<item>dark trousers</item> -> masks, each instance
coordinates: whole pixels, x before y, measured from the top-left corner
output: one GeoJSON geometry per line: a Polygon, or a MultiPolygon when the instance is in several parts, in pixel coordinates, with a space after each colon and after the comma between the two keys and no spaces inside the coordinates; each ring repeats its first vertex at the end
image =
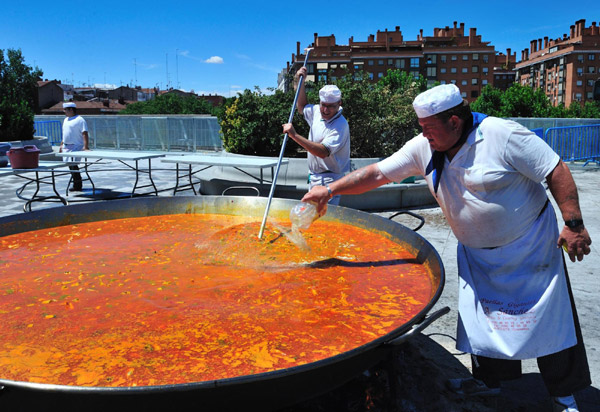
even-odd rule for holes
{"type": "Polygon", "coordinates": [[[81,190],[82,188],[82,178],[80,172],[79,174],[79,169],[78,165],[72,165],[68,168],[72,171],[71,176],[72,176],[73,188],[75,190],[81,190]]]}
{"type": "MultiPolygon", "coordinates": [[[[589,366],[574,301],[565,263],[565,272],[567,284],[574,320],[577,342],[575,346],[563,350],[556,353],[537,358],[537,364],[546,387],[551,396],[567,396],[590,385],[591,381],[589,366]]],[[[496,386],[500,381],[516,379],[521,376],[521,360],[515,360],[497,359],[474,355],[471,355],[473,376],[485,382],[489,385],[496,386]]]]}

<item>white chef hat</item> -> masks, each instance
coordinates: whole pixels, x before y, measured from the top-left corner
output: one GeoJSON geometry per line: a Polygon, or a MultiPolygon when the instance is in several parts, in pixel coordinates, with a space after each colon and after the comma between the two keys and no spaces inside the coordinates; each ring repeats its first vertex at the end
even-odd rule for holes
{"type": "Polygon", "coordinates": [[[327,85],[320,89],[319,94],[320,101],[324,103],[333,103],[337,102],[341,100],[341,92],[337,86],[333,85],[327,85]]]}
{"type": "Polygon", "coordinates": [[[76,104],[73,102],[65,102],[67,103],[63,103],[63,108],[76,108],[76,104]]]}
{"type": "Polygon", "coordinates": [[[462,104],[463,100],[459,88],[453,84],[444,84],[432,88],[418,95],[413,102],[413,106],[416,113],[419,118],[425,118],[442,112],[462,104]]]}

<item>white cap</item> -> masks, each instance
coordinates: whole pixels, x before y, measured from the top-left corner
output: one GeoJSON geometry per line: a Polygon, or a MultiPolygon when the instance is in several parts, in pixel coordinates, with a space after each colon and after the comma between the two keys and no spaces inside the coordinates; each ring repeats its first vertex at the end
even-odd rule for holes
{"type": "Polygon", "coordinates": [[[442,112],[457,106],[463,103],[463,99],[457,86],[453,84],[444,84],[432,88],[418,95],[413,102],[413,106],[416,113],[419,118],[425,118],[442,112]]]}
{"type": "Polygon", "coordinates": [[[320,89],[319,94],[320,101],[324,103],[333,103],[337,102],[341,100],[341,92],[337,86],[333,85],[327,85],[320,89]]]}
{"type": "Polygon", "coordinates": [[[67,103],[63,103],[63,108],[76,108],[76,104],[73,102],[65,102],[67,103]]]}

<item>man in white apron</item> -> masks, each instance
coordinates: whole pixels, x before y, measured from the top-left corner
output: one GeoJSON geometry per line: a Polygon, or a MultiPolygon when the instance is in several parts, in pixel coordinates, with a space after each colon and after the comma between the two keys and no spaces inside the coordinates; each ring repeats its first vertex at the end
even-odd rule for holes
{"type": "MultiPolygon", "coordinates": [[[[305,89],[305,82],[302,82],[301,88],[298,94],[297,108],[299,113],[303,115],[310,128],[309,139],[297,134],[291,122],[283,125],[283,132],[308,151],[309,188],[316,186],[323,186],[329,191],[329,184],[344,176],[350,169],[350,135],[348,123],[342,114],[341,99],[341,93],[337,86],[331,85],[324,86],[319,92],[320,102],[319,106],[308,104],[305,89]]],[[[340,196],[334,196],[329,192],[329,204],[339,205],[340,196]]],[[[296,79],[302,76],[306,77],[306,67],[302,67],[296,74],[296,79]]]]}
{"type": "MultiPolygon", "coordinates": [[[[423,131],[392,156],[378,163],[358,170],[331,184],[329,188],[332,194],[360,193],[393,181],[399,182],[410,175],[423,175],[459,242],[457,251],[459,278],[459,318],[456,348],[472,354],[474,378],[450,381],[449,386],[460,394],[498,394],[501,381],[520,377],[522,359],[537,358],[540,372],[557,410],[571,411],[578,410],[572,393],[591,385],[589,369],[561,248],[565,247],[572,262],[590,253],[591,240],[583,222],[575,184],[568,168],[544,141],[517,123],[472,112],[455,84],[436,86],[416,97],[413,104],[423,131]],[[556,216],[542,183],[545,179],[565,222],[560,235],[556,223],[556,216]]],[[[319,213],[323,210],[330,193],[322,188],[313,188],[302,200],[317,202],[319,213]]]]}
{"type": "MultiPolygon", "coordinates": [[[[62,140],[60,145],[59,152],[71,152],[85,150],[89,150],[89,135],[86,121],[76,113],[76,104],[72,102],[63,103],[63,109],[66,116],[63,122],[63,133],[62,140]]],[[[69,166],[71,173],[73,185],[69,191],[82,191],[82,178],[77,164],[73,164],[69,166]]],[[[79,162],[80,158],[71,157],[64,159],[71,162],[79,162]]]]}

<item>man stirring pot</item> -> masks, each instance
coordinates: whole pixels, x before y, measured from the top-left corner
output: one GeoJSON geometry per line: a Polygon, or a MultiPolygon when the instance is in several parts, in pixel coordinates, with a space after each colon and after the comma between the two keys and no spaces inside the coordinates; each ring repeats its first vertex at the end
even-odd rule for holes
{"type": "Polygon", "coordinates": [[[360,169],[325,187],[314,187],[301,201],[318,203],[318,210],[322,211],[331,195],[362,193],[392,181],[399,182],[412,175],[423,175],[459,242],[457,250],[459,286],[457,349],[471,354],[473,378],[448,381],[450,389],[464,395],[499,394],[501,381],[518,378],[521,374],[521,359],[536,358],[541,375],[557,411],[577,411],[573,393],[591,385],[589,368],[562,250],[566,249],[571,261],[580,260],[590,252],[591,239],[583,223],[576,186],[568,167],[544,141],[517,123],[472,112],[454,84],[435,87],[417,96],[413,104],[423,132],[387,159],[360,169]],[[542,184],[544,178],[561,212],[564,224],[559,234],[555,213],[542,184]]]}

